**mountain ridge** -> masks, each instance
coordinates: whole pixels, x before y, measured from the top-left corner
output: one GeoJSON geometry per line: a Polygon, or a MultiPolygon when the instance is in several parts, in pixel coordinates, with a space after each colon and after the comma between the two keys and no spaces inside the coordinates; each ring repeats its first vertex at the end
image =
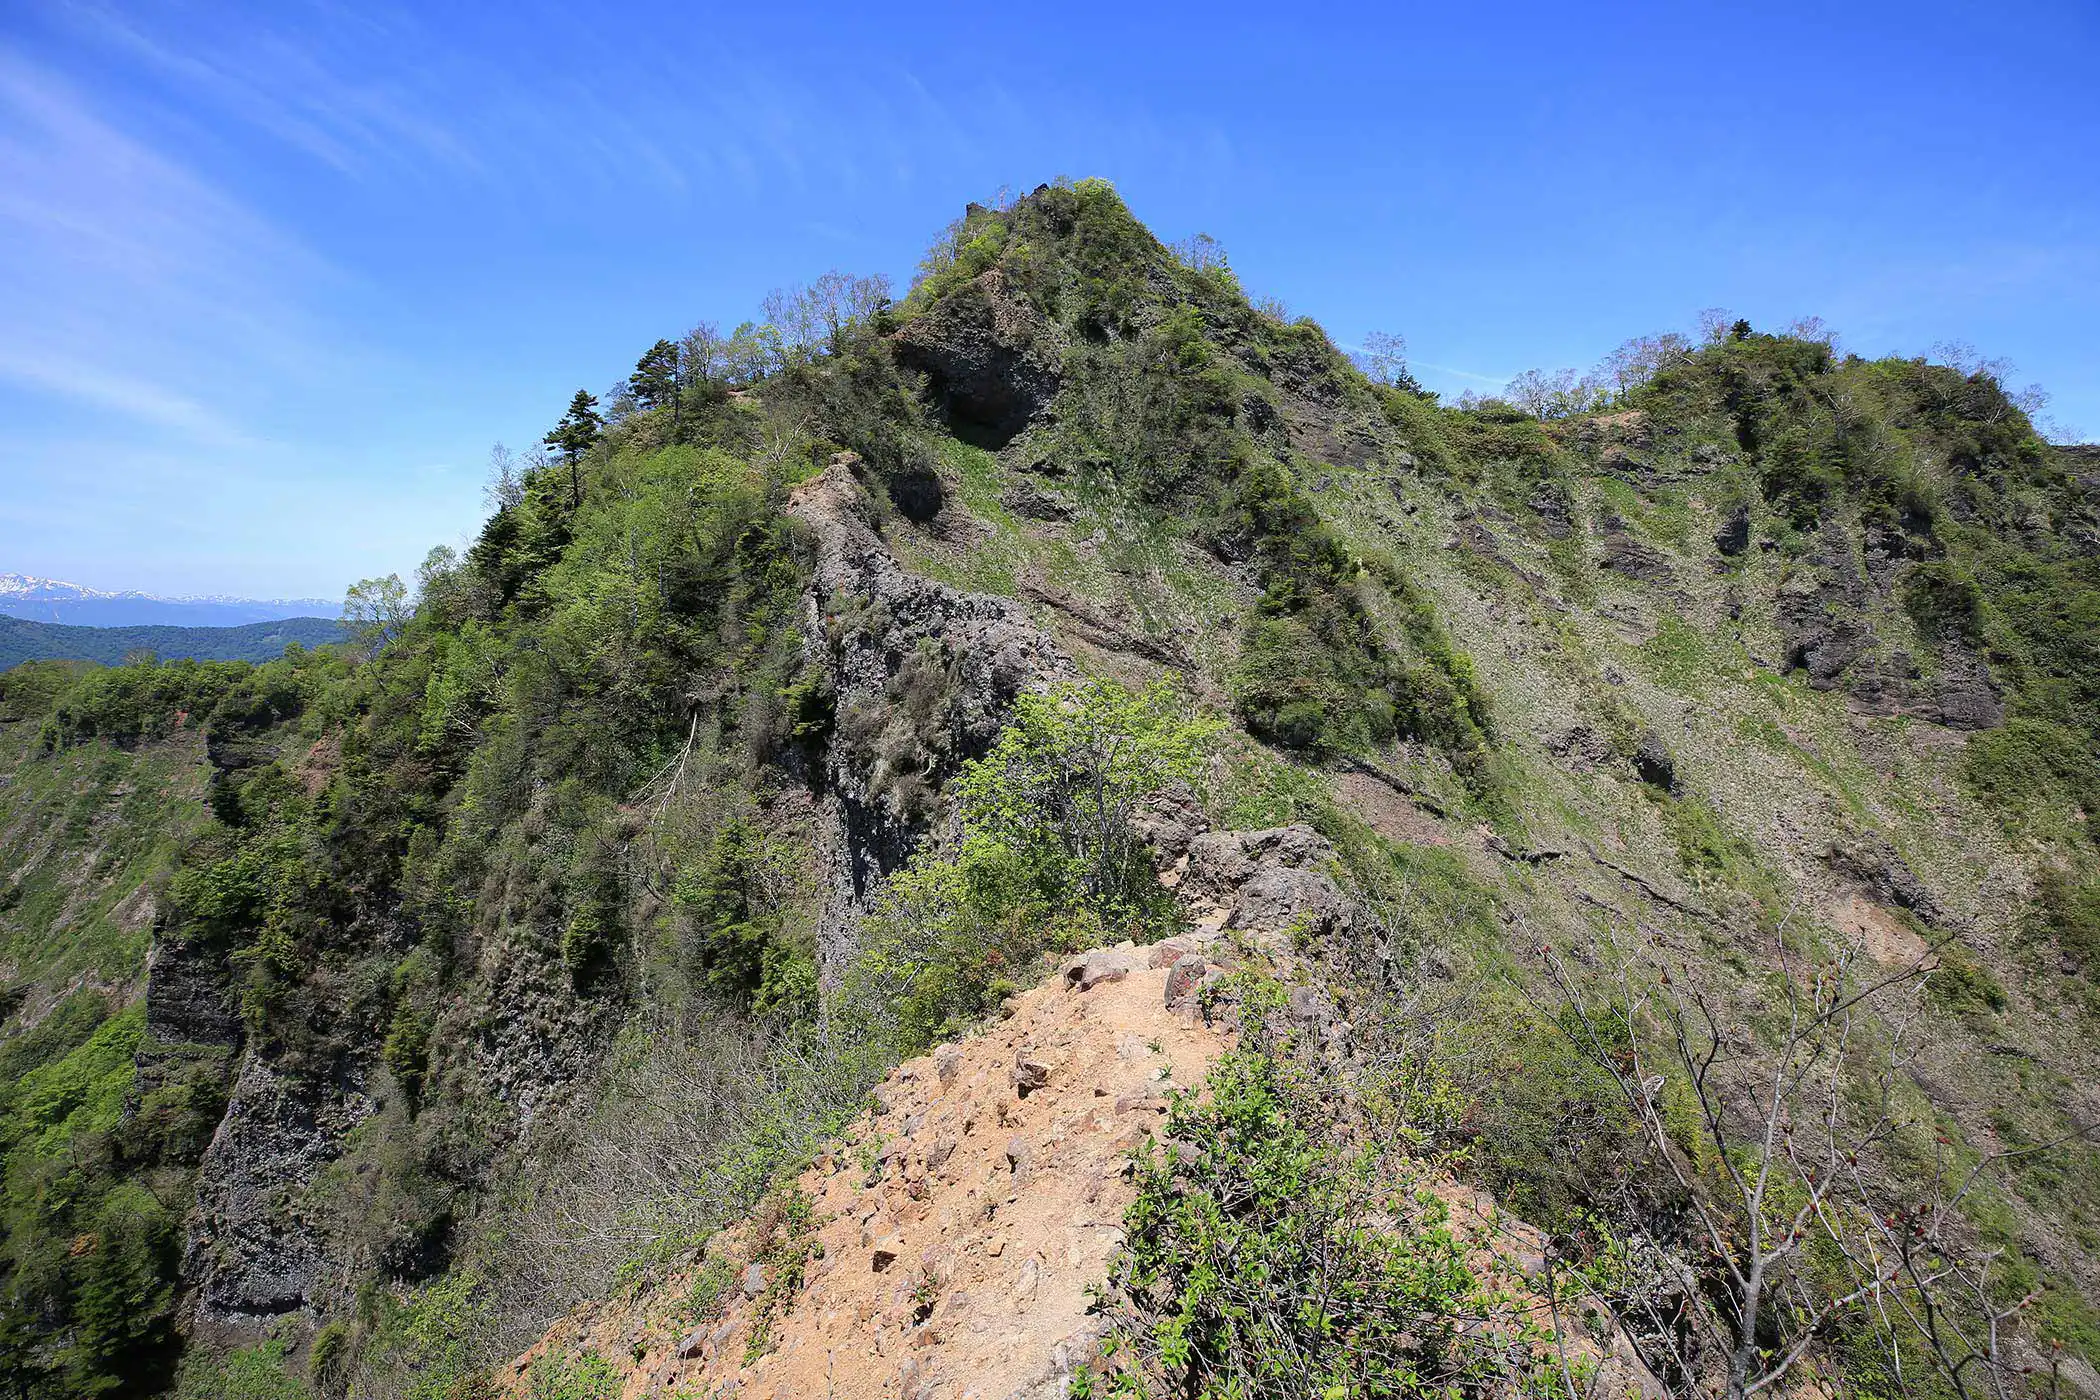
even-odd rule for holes
{"type": "Polygon", "coordinates": [[[0,573],[0,614],[31,621],[82,626],[234,626],[299,617],[329,617],[339,611],[339,603],[320,599],[251,599],[222,594],[166,596],[132,590],[110,591],[19,573],[0,573]]]}
{"type": "MultiPolygon", "coordinates": [[[[1621,1337],[1656,1392],[1692,1396],[1820,1386],[1845,1395],[2100,1392],[2093,1018],[2099,1015],[2100,497],[1984,371],[1840,355],[1827,340],[1734,324],[1632,347],[1610,392],[1445,405],[1389,364],[1363,373],[1314,324],[1255,307],[1217,250],[1170,251],[1100,181],[965,210],[904,298],[837,276],[775,298],[767,324],[652,346],[609,406],[583,394],[463,557],[436,561],[412,610],[365,619],[362,644],[241,667],[19,668],[0,687],[21,792],[85,782],[44,850],[0,909],[21,1008],[59,1004],[60,874],[153,822],[92,777],[186,740],[203,796],[152,894],[151,958],[61,1025],[41,1009],[4,1029],[37,1093],[0,1102],[10,1169],[64,1182],[11,1217],[2,1345],[39,1397],[93,1380],[200,1396],[230,1367],[292,1395],[472,1395],[535,1343],[533,1394],[637,1394],[734,1286],[743,1321],[791,1314],[802,1294],[793,1254],[767,1255],[747,1285],[711,1241],[808,1237],[773,1191],[821,1158],[903,1201],[928,1181],[915,1104],[842,1146],[873,1085],[937,1044],[982,1028],[1070,952],[1215,934],[1187,1005],[1240,1035],[1152,1134],[1113,1258],[1044,1256],[1061,1299],[1097,1292],[1100,1323],[1048,1380],[1205,1396],[1417,1375],[1478,1395],[1579,1388],[1557,1348],[1474,1348],[1479,1275],[1401,1183],[1441,1169],[1534,1227],[1562,1327],[1621,1337]],[[628,1333],[614,1297],[650,1304],[649,1335],[628,1333]],[[1773,1234],[1772,1199],[1821,1206],[1773,1234]],[[1888,1308],[1846,1311],[1868,1279],[1888,1308]],[[1929,1299],[1947,1331],[1906,1320],[1929,1299]]],[[[903,1292],[882,1326],[906,1353],[939,1344],[941,1298],[903,1292]]],[[[1056,1071],[1012,1046],[1015,1101],[1056,1071]]]]}
{"type": "Polygon", "coordinates": [[[334,618],[301,616],[221,626],[144,624],[91,626],[50,623],[0,616],[0,671],[33,660],[82,661],[115,666],[141,651],[169,660],[264,662],[278,657],[289,644],[313,647],[346,641],[350,633],[334,618]]]}

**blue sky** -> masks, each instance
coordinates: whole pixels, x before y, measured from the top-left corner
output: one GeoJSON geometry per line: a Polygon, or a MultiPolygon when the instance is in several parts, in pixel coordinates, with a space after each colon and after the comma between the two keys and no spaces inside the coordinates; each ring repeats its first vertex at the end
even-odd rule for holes
{"type": "Polygon", "coordinates": [[[356,576],[401,569],[477,527],[490,444],[534,442],[579,385],[602,390],[656,337],[752,314],[765,290],[834,268],[906,280],[926,242],[970,199],[1064,175],[1108,177],[1163,238],[1213,233],[1250,289],[1317,317],[1344,344],[1375,328],[1402,333],[1431,388],[1489,388],[1523,368],[1589,365],[1629,335],[1680,327],[1712,305],[1769,325],[1820,314],[1860,353],[1913,352],[1965,340],[2047,389],[2061,431],[2100,436],[2100,5],[2023,3],[1316,6],[927,6],[904,18],[881,6],[231,3],[7,3],[0,7],[0,568],[149,591],[335,596],[356,576]]]}

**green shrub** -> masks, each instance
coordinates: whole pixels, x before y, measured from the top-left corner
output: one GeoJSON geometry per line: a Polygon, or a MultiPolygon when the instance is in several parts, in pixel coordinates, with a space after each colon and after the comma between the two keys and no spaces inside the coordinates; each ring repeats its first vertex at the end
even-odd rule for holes
{"type": "Polygon", "coordinates": [[[223,697],[255,669],[242,662],[200,662],[185,659],[166,663],[154,662],[90,671],[58,696],[43,729],[47,746],[56,748],[99,737],[122,745],[165,733],[182,724],[200,722],[223,697]]]}
{"type": "MultiPolygon", "coordinates": [[[[490,1322],[479,1276],[461,1268],[401,1298],[375,1289],[364,1297],[364,1338],[354,1370],[395,1383],[406,1381],[401,1400],[479,1400],[487,1393],[486,1379],[477,1359],[476,1342],[490,1322]]],[[[361,1387],[353,1378],[353,1391],[361,1387]]]]}
{"type": "Polygon", "coordinates": [[[1843,471],[1833,462],[1834,444],[1801,428],[1791,426],[1759,453],[1759,484],[1767,501],[1798,529],[1813,528],[1826,502],[1843,487],[1843,471]]]}
{"type": "Polygon", "coordinates": [[[2100,822],[2100,769],[2081,735],[2061,725],[2030,717],[2015,717],[2001,728],[1972,736],[1962,756],[1961,775],[1969,789],[2016,829],[2051,811],[2083,808],[2090,833],[2100,822]]]}
{"type": "Polygon", "coordinates": [[[1681,866],[1701,882],[1726,875],[1739,857],[1740,842],[1722,826],[1711,806],[1697,796],[1677,798],[1660,797],[1668,827],[1675,842],[1681,866]]]}
{"type": "MultiPolygon", "coordinates": [[[[311,1390],[286,1370],[290,1344],[278,1338],[218,1354],[205,1350],[195,1351],[185,1359],[172,1400],[310,1400],[311,1390]]],[[[320,1350],[317,1339],[315,1354],[320,1350]]]]}
{"type": "Polygon", "coordinates": [[[1708,636],[1672,613],[1665,613],[1658,620],[1657,634],[1639,647],[1640,655],[1658,682],[1679,691],[1693,692],[1712,675],[1713,667],[1712,649],[1708,636]]]}
{"type": "Polygon", "coordinates": [[[926,847],[891,879],[868,924],[866,954],[851,975],[858,988],[847,1002],[895,1018],[907,1044],[922,1043],[982,1014],[1000,996],[1034,980],[1044,953],[1125,936],[1154,936],[1173,910],[1128,822],[1143,798],[1170,786],[1198,782],[1220,724],[1195,714],[1165,686],[1134,693],[1110,681],[1075,682],[1017,698],[1011,721],[986,757],[968,764],[954,786],[962,838],[952,846],[926,847]]]}
{"type": "Polygon", "coordinates": [[[308,1352],[307,1367],[311,1383],[326,1393],[334,1393],[339,1389],[350,1354],[351,1330],[347,1323],[337,1320],[326,1323],[315,1333],[308,1352]]]}
{"type": "Polygon", "coordinates": [[[796,860],[802,853],[764,831],[751,819],[739,816],[722,824],[697,868],[681,874],[674,888],[674,900],[693,922],[686,956],[697,982],[730,999],[763,1012],[778,1010],[804,1012],[814,1008],[816,987],[813,951],[798,939],[771,891],[779,886],[780,865],[796,860]]]}
{"type": "Polygon", "coordinates": [[[2059,870],[2046,868],[2039,877],[2031,921],[2035,931],[2050,940],[2068,958],[2073,960],[2090,976],[2100,977],[2100,878],[2089,877],[2081,881],[2059,870]]]}
{"type": "Polygon", "coordinates": [[[1243,637],[1241,662],[1233,678],[1236,711],[1251,733],[1320,758],[1366,750],[1397,737],[1417,739],[1437,747],[1477,792],[1490,787],[1491,718],[1468,657],[1452,644],[1428,595],[1389,560],[1360,558],[1351,551],[1282,469],[1261,463],[1244,467],[1233,489],[1234,529],[1254,539],[1265,591],[1243,637]],[[1384,633],[1393,624],[1405,654],[1384,633]]]}
{"type": "MultiPolygon", "coordinates": [[[[1124,1220],[1128,1252],[1109,1355],[1114,1374],[1086,1381],[1074,1392],[1219,1400],[1265,1394],[1408,1396],[1461,1393],[1525,1380],[1541,1335],[1498,1304],[1489,1281],[1476,1275],[1440,1201],[1426,1190],[1380,1174],[1372,1155],[1348,1148],[1327,1086],[1280,1055],[1243,1044],[1218,1059],[1201,1090],[1176,1094],[1161,1136],[1136,1154],[1138,1193],[1124,1220]]],[[[1264,993],[1255,988],[1249,998],[1259,1017],[1264,993]]]]}
{"type": "Polygon", "coordinates": [[[622,1386],[621,1377],[608,1362],[594,1352],[587,1351],[579,1355],[545,1354],[536,1360],[527,1374],[529,1400],[618,1400],[622,1386]]]}
{"type": "Polygon", "coordinates": [[[0,721],[40,720],[50,712],[64,694],[93,669],[89,663],[76,661],[34,660],[21,663],[0,672],[0,721]]]}
{"type": "Polygon", "coordinates": [[[1983,604],[1980,590],[1970,573],[1954,561],[1942,559],[1917,565],[1903,585],[1903,601],[1906,609],[1928,636],[1953,635],[1974,646],[1983,639],[1983,604]]]}
{"type": "Polygon", "coordinates": [[[1946,1010],[1959,1014],[1983,1014],[2003,1011],[2008,1004],[2005,989],[1989,971],[1958,943],[1945,942],[1937,950],[1937,965],[1927,977],[1927,989],[1934,1002],[1946,1010]]]}

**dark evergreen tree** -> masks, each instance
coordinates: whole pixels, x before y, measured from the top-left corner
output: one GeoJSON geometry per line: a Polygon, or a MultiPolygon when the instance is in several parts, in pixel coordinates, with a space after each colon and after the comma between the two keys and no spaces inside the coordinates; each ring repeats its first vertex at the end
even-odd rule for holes
{"type": "Polygon", "coordinates": [[[585,390],[578,390],[562,420],[543,440],[545,444],[560,451],[568,464],[570,472],[572,504],[580,504],[580,478],[578,472],[578,459],[596,442],[603,425],[602,416],[597,412],[597,399],[585,390]]]}
{"type": "Polygon", "coordinates": [[[630,389],[636,399],[651,410],[669,404],[672,414],[672,440],[677,441],[680,415],[679,390],[681,379],[681,351],[677,344],[666,339],[659,339],[639,360],[630,379],[630,389]]]}
{"type": "Polygon", "coordinates": [[[639,360],[630,379],[630,388],[636,399],[648,408],[654,409],[668,403],[675,404],[675,394],[679,376],[680,354],[678,347],[668,339],[659,339],[639,360]]]}

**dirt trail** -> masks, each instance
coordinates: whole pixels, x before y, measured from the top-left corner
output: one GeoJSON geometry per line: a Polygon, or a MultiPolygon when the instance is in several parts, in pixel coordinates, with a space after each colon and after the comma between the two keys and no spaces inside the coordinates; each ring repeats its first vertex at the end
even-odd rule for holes
{"type": "MultiPolygon", "coordinates": [[[[1226,967],[1250,960],[1291,982],[1289,1014],[1325,1057],[1345,1056],[1349,1026],[1318,986],[1294,976],[1293,933],[1349,937],[1358,913],[1327,874],[1334,851],[1308,827],[1214,833],[1185,800],[1154,809],[1144,823],[1163,875],[1191,914],[1190,931],[1156,945],[1097,950],[1068,960],[1061,976],[1008,1000],[1004,1017],[896,1069],[874,1093],[879,1107],[744,1225],[716,1237],[699,1267],[630,1303],[597,1304],[556,1325],[509,1372],[509,1394],[532,1396],[534,1367],[564,1367],[589,1353],[620,1376],[623,1400],[672,1395],[689,1400],[860,1400],[1042,1400],[1064,1394],[1071,1369],[1095,1356],[1102,1328],[1088,1291],[1107,1281],[1136,1189],[1128,1171],[1131,1149],[1160,1128],[1172,1090],[1199,1086],[1229,1039],[1197,1014],[1198,991],[1226,967]]],[[[1545,1241],[1482,1193],[1425,1167],[1420,1182],[1448,1204],[1476,1268],[1508,1285],[1511,1313],[1502,1325],[1554,1321],[1536,1285],[1544,1273],[1545,1241]]],[[[1603,1363],[1591,1394],[1636,1397],[1654,1390],[1620,1335],[1603,1351],[1579,1334],[1567,1342],[1570,1360],[1603,1363]]]]}
{"type": "MultiPolygon", "coordinates": [[[[927,1400],[991,1400],[1061,1393],[1070,1364],[1090,1353],[1099,1321],[1088,1316],[1088,1287],[1105,1279],[1134,1189],[1125,1167],[1130,1149],[1161,1120],[1170,1089],[1198,1084],[1227,1041],[1189,1009],[1168,1010],[1166,992],[1176,945],[1092,954],[1100,980],[1082,991],[1077,978],[1059,978],[1011,1000],[1012,1016],[898,1068],[876,1093],[883,1107],[794,1183],[815,1205],[807,1234],[770,1220],[716,1242],[714,1276],[727,1279],[722,1301],[699,1323],[668,1305],[658,1317],[615,1306],[559,1324],[512,1369],[512,1394],[530,1394],[529,1369],[542,1355],[593,1352],[626,1376],[622,1397],[923,1397],[927,1400]],[[752,1339],[764,1327],[762,1355],[752,1339]]],[[[691,1278],[656,1292],[658,1298],[684,1299],[691,1278]]]]}

